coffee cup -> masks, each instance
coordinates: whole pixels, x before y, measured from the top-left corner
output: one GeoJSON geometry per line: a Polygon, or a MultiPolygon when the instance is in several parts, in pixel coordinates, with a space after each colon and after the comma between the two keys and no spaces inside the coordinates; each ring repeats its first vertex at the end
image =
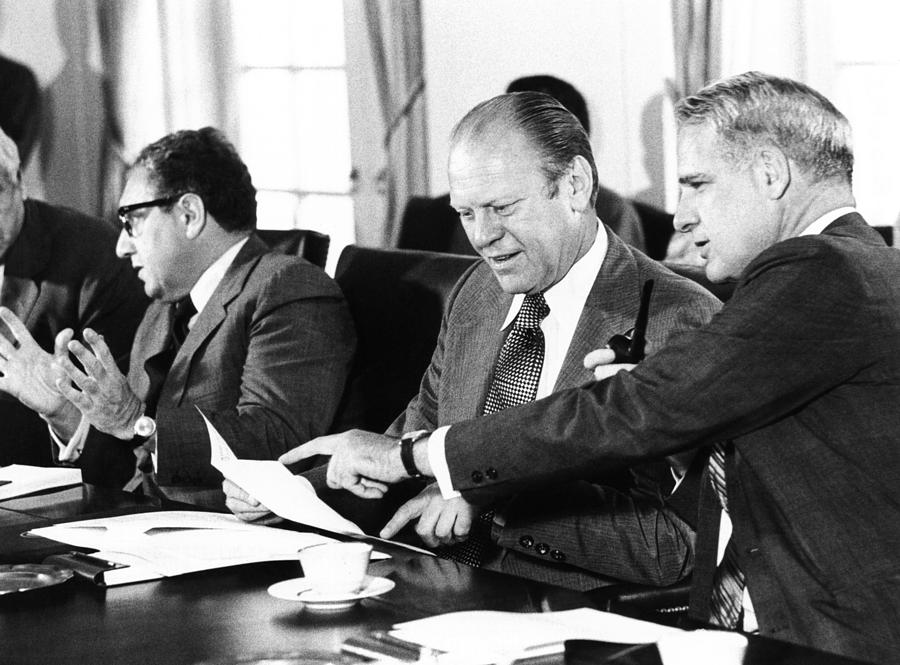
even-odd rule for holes
{"type": "Polygon", "coordinates": [[[359,592],[363,586],[372,549],[371,545],[360,542],[333,542],[308,546],[299,551],[299,558],[304,575],[313,591],[324,596],[351,595],[359,592]]]}

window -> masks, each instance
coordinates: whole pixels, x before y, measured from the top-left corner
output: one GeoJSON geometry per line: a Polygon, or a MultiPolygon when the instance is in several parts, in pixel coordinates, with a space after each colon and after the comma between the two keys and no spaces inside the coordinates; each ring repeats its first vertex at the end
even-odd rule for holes
{"type": "Polygon", "coordinates": [[[238,147],[251,172],[257,191],[259,229],[306,228],[328,234],[331,239],[327,271],[332,274],[341,249],[355,240],[350,181],[351,164],[342,3],[336,0],[232,0],[237,63],[239,70],[236,95],[239,112],[239,132],[238,147]]]}

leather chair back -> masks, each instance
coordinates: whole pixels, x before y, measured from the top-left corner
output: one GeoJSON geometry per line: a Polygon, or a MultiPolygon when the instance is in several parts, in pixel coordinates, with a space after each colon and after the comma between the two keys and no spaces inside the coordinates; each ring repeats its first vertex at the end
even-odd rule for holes
{"type": "Polygon", "coordinates": [[[306,229],[268,230],[257,230],[256,234],[268,245],[273,252],[299,256],[324,269],[326,264],[330,240],[329,235],[306,229]]]}
{"type": "Polygon", "coordinates": [[[448,296],[463,272],[479,258],[424,251],[366,248],[348,245],[342,253],[337,265],[335,278],[347,299],[357,330],[357,354],[348,395],[333,431],[355,427],[382,432],[400,414],[415,394],[433,353],[448,296]]]}

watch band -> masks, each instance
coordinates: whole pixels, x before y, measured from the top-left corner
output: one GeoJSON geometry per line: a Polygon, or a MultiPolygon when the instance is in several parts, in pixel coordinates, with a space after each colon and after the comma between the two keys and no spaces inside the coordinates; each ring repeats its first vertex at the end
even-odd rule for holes
{"type": "Polygon", "coordinates": [[[413,478],[421,478],[423,475],[420,470],[416,467],[413,452],[413,445],[418,441],[432,434],[427,430],[419,430],[403,434],[399,441],[401,461],[407,474],[413,478]]]}

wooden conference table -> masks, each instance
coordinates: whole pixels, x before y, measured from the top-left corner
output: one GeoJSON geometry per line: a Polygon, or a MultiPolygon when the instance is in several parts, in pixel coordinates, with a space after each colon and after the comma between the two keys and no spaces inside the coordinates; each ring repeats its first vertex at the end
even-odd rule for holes
{"type": "MultiPolygon", "coordinates": [[[[298,563],[284,562],[254,564],[105,589],[78,577],[53,587],[0,596],[0,663],[65,663],[126,665],[260,662],[294,664],[326,662],[343,663],[361,662],[352,657],[339,655],[341,643],[350,636],[385,629],[398,622],[451,611],[481,609],[533,612],[594,606],[588,597],[580,593],[482,570],[398,549],[390,559],[371,563],[370,574],[390,577],[397,585],[384,596],[366,599],[345,613],[313,614],[294,604],[268,596],[267,586],[301,574],[298,563]]],[[[149,499],[87,485],[0,502],[0,563],[38,563],[49,555],[72,547],[39,538],[22,538],[23,532],[52,522],[158,509],[149,499]]],[[[762,638],[752,638],[744,663],[848,665],[850,660],[762,638]]],[[[632,648],[608,645],[570,654],[565,663],[604,662],[635,665],[659,665],[655,646],[632,648]]],[[[529,663],[563,663],[562,655],[529,663]]]]}

